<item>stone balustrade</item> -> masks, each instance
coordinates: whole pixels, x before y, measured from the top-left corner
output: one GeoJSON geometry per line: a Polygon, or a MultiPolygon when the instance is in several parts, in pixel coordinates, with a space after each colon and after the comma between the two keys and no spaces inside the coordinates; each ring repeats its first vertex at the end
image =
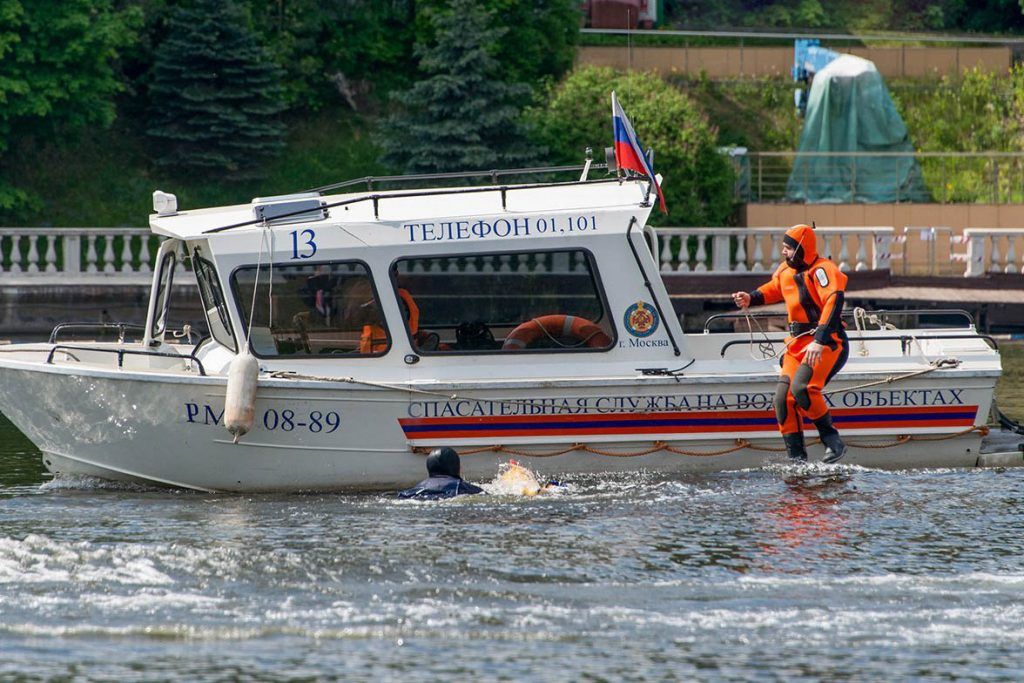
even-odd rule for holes
{"type": "MultiPolygon", "coordinates": [[[[733,275],[737,273],[767,273],[774,269],[780,258],[779,249],[786,227],[730,228],[689,228],[665,227],[656,229],[659,240],[660,268],[663,274],[694,273],[704,275],[733,275]]],[[[831,258],[844,271],[889,270],[894,230],[892,227],[876,226],[872,227],[821,227],[816,230],[819,236],[819,253],[831,258]]]]}
{"type": "MultiPolygon", "coordinates": [[[[0,232],[0,285],[149,284],[160,237],[143,228],[23,228],[1,227],[0,232]]],[[[779,261],[779,244],[786,227],[665,227],[657,229],[660,270],[664,274],[726,275],[740,273],[769,273],[779,261]]],[[[990,274],[1024,274],[1024,228],[967,228],[960,236],[943,227],[927,229],[950,247],[928,254],[945,262],[929,273],[941,274],[952,263],[964,263],[964,277],[980,277],[990,274]]],[[[888,226],[817,228],[820,253],[830,257],[844,271],[889,271],[891,258],[902,258],[901,239],[906,241],[908,228],[898,233],[888,226]]],[[[547,261],[535,263],[505,255],[455,265],[456,259],[439,259],[416,266],[423,272],[458,270],[505,272],[523,269],[573,272],[577,263],[547,261]]],[[[187,272],[186,264],[178,263],[178,271],[187,272]]]]}
{"type": "Polygon", "coordinates": [[[965,252],[954,256],[965,262],[964,277],[980,277],[989,274],[1024,274],[1024,229],[1000,228],[966,228],[961,236],[953,238],[965,246],[965,252]]]}
{"type": "MultiPolygon", "coordinates": [[[[148,228],[20,228],[2,227],[0,231],[0,283],[11,285],[43,284],[48,285],[119,284],[149,284],[159,243],[163,238],[153,234],[148,228]]],[[[186,266],[180,262],[178,268],[184,273],[186,266]]]]}

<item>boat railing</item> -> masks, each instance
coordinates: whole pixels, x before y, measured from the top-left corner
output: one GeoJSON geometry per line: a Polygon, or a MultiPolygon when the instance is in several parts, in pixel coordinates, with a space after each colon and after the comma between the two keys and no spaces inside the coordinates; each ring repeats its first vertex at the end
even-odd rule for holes
{"type": "Polygon", "coordinates": [[[607,169],[607,164],[589,163],[591,164],[483,170],[476,171],[384,176],[367,176],[334,183],[306,190],[305,193],[322,193],[342,189],[364,186],[367,191],[371,192],[386,185],[399,186],[415,184],[430,181],[485,179],[495,186],[503,178],[518,176],[545,176],[562,173],[607,169]]]}
{"type": "MultiPolygon", "coordinates": [[[[61,323],[55,326],[51,332],[48,343],[53,344],[58,342],[63,333],[75,333],[100,332],[104,337],[106,332],[116,332],[118,344],[128,341],[137,341],[143,338],[145,333],[145,325],[122,322],[112,323],[86,323],[61,323]],[[129,339],[129,333],[138,333],[133,335],[133,339],[129,339]]],[[[96,341],[94,336],[88,341],[96,341]]]]}
{"type": "MultiPolygon", "coordinates": [[[[78,228],[46,228],[0,227],[0,283],[7,285],[33,284],[60,285],[150,285],[159,243],[165,238],[154,234],[147,228],[116,228],[112,227],[78,228]]],[[[190,284],[191,275],[185,263],[178,262],[179,275],[175,279],[175,284],[190,284]]]]}
{"type": "MultiPolygon", "coordinates": [[[[945,317],[952,317],[963,318],[966,323],[965,327],[973,328],[975,324],[973,316],[967,311],[963,309],[911,309],[901,310],[880,309],[876,310],[862,310],[862,316],[877,316],[879,320],[887,322],[893,317],[911,317],[919,321],[922,317],[929,316],[940,318],[945,317]]],[[[743,320],[749,318],[756,320],[761,320],[785,317],[785,312],[757,311],[726,313],[715,314],[708,317],[702,331],[707,334],[712,332],[711,328],[713,324],[718,322],[743,320]]],[[[841,313],[843,320],[854,320],[857,314],[855,309],[847,309],[841,313]]]]}
{"type": "MultiPolygon", "coordinates": [[[[508,211],[507,201],[509,193],[541,188],[567,187],[603,183],[617,183],[625,180],[616,176],[594,180],[584,179],[569,181],[498,185],[481,187],[475,186],[467,187],[437,188],[403,191],[387,191],[383,193],[374,193],[322,204],[318,210],[326,210],[339,207],[345,207],[368,202],[372,203],[374,219],[379,220],[381,202],[396,199],[468,194],[499,193],[502,211],[508,211]]],[[[205,230],[203,234],[214,234],[238,228],[264,224],[265,218],[253,219],[205,230]]],[[[275,222],[308,214],[311,208],[304,202],[300,202],[301,207],[293,211],[283,211],[274,215],[275,222]]],[[[423,176],[411,176],[412,178],[423,179],[423,176]]]]}
{"type": "MultiPolygon", "coordinates": [[[[998,351],[998,343],[993,336],[981,333],[959,334],[950,334],[946,333],[930,334],[917,332],[913,334],[886,335],[870,336],[864,340],[873,342],[884,341],[900,341],[902,354],[906,355],[914,344],[923,340],[964,339],[980,339],[984,341],[994,350],[998,351]]],[[[753,341],[754,345],[766,344],[781,345],[785,343],[785,337],[779,337],[773,338],[759,335],[753,341]]],[[[723,359],[729,347],[752,344],[751,339],[734,339],[724,343],[720,350],[720,354],[723,359]]]]}
{"type": "Polygon", "coordinates": [[[201,376],[206,376],[205,368],[200,360],[196,357],[194,352],[186,357],[176,353],[156,351],[145,349],[113,348],[69,345],[63,344],[58,344],[50,348],[46,361],[47,364],[53,364],[55,354],[61,352],[75,360],[81,362],[79,358],[72,353],[74,351],[96,353],[117,354],[117,368],[124,368],[124,356],[136,356],[159,357],[177,359],[195,364],[201,376]]]}

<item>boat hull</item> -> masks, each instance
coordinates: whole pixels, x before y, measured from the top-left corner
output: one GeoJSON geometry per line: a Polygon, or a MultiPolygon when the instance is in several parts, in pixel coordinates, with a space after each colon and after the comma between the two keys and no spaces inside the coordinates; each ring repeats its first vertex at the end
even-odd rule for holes
{"type": "MultiPolygon", "coordinates": [[[[215,491],[285,491],[383,488],[406,485],[422,477],[424,454],[432,447],[448,444],[463,452],[463,475],[476,481],[493,478],[498,464],[514,457],[544,476],[638,470],[671,473],[744,469],[787,462],[770,407],[771,377],[757,383],[695,378],[683,382],[650,380],[553,383],[543,387],[450,387],[430,392],[334,383],[260,380],[254,429],[235,445],[223,424],[225,378],[142,374],[49,365],[13,367],[0,367],[0,409],[42,450],[44,462],[51,471],[215,491]]],[[[843,463],[881,468],[968,467],[977,465],[995,377],[934,374],[906,381],[899,389],[862,389],[833,396],[834,420],[852,447],[843,463]]],[[[811,460],[821,459],[822,450],[808,424],[811,460]]]]}

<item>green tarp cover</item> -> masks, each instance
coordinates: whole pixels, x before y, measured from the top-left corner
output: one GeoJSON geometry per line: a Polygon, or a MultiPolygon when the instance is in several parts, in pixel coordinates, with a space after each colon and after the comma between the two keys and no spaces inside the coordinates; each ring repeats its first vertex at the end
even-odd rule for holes
{"type": "Polygon", "coordinates": [[[787,186],[787,200],[813,203],[874,203],[929,200],[906,128],[890,96],[881,76],[872,62],[852,55],[843,55],[832,62],[814,76],[809,95],[804,125],[796,159],[787,186]],[[806,152],[910,152],[905,156],[814,156],[806,152]]]}

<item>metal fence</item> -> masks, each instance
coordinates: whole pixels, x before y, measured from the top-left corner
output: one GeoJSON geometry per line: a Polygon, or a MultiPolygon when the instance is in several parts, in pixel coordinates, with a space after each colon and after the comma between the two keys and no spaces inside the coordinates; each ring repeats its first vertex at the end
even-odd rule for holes
{"type": "Polygon", "coordinates": [[[917,160],[930,200],[939,203],[990,203],[995,204],[1024,203],[1024,152],[1003,153],[993,152],[917,152],[913,153],[891,152],[754,152],[730,155],[737,174],[736,199],[741,202],[785,202],[800,196],[815,196],[834,188],[837,202],[847,196],[877,195],[883,189],[894,195],[897,202],[910,200],[901,186],[902,178],[872,175],[866,176],[860,170],[865,160],[875,160],[897,166],[900,161],[917,160]],[[816,174],[791,174],[798,157],[814,158],[819,170],[816,174]]]}

